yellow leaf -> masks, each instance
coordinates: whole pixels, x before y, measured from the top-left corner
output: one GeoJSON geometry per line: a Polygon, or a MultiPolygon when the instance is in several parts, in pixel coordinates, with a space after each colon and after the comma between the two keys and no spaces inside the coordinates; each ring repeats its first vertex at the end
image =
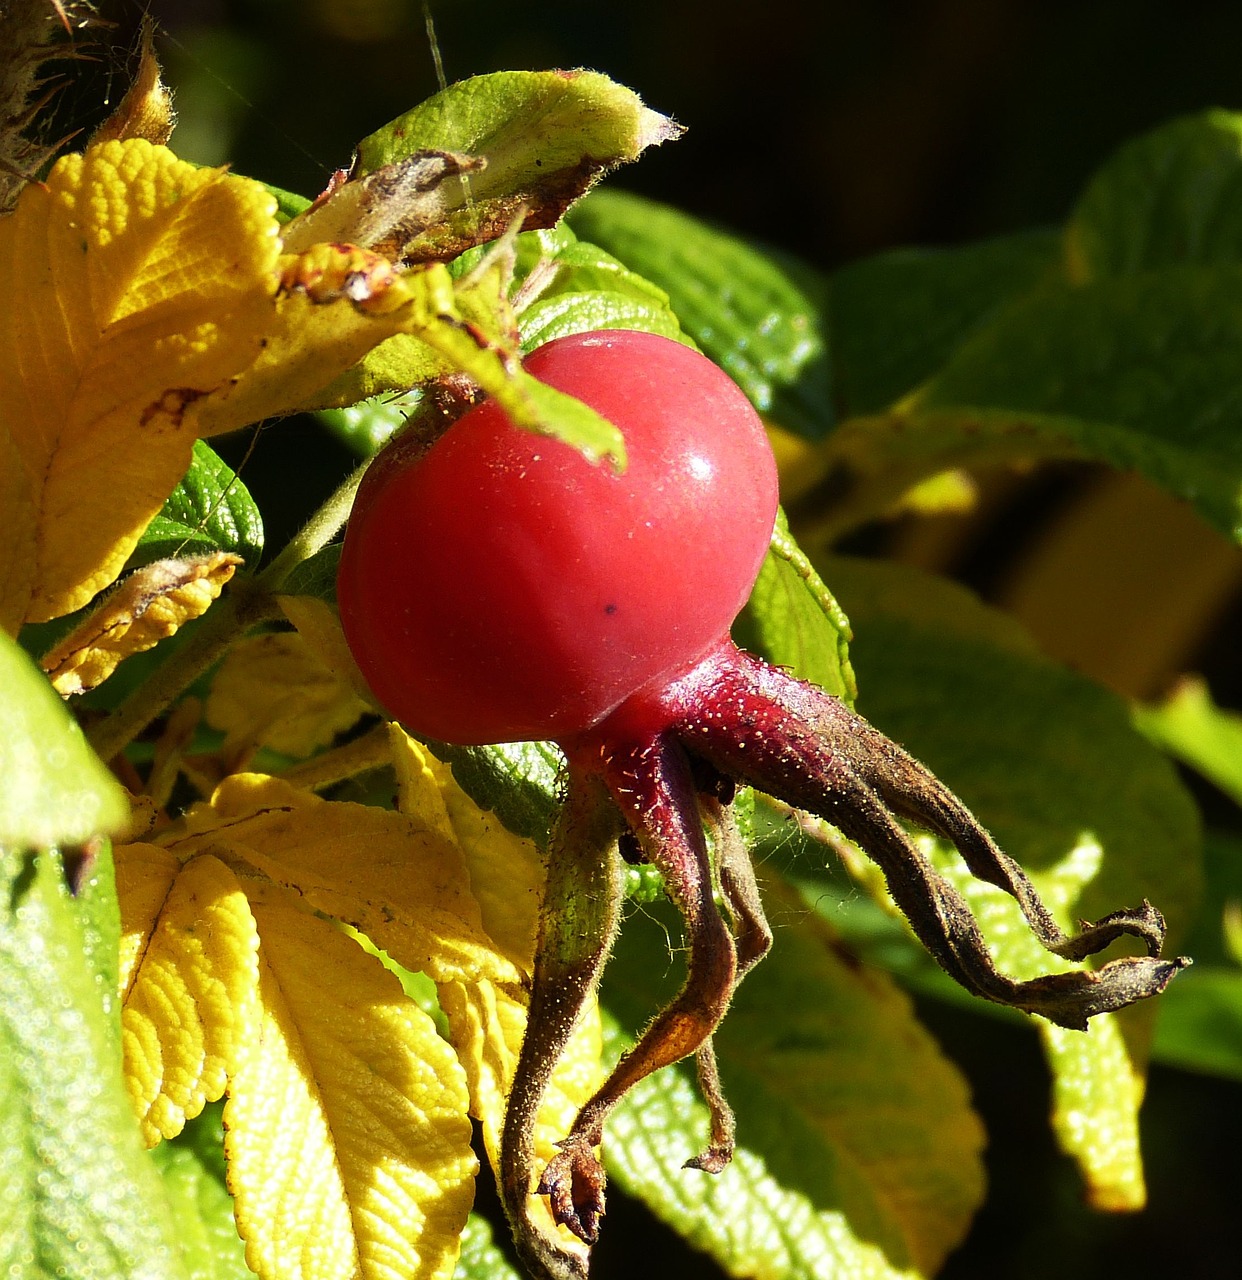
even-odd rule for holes
{"type": "Polygon", "coordinates": [[[405,968],[424,972],[438,982],[482,976],[508,985],[521,981],[517,968],[497,952],[483,928],[460,851],[403,815],[367,805],[327,801],[272,777],[243,773],[224,780],[209,803],[191,809],[183,828],[159,841],[183,858],[205,851],[296,891],[309,906],[355,927],[405,968]]]}
{"type": "Polygon", "coordinates": [[[390,725],[390,736],[398,779],[398,808],[456,842],[464,858],[473,894],[479,903],[484,927],[502,953],[526,973],[532,968],[545,875],[542,859],[534,842],[511,833],[494,815],[479,808],[453,779],[451,769],[410,737],[396,724],[390,725]]]}
{"type": "MultiPolygon", "coordinates": [[[[434,832],[449,833],[463,854],[488,934],[525,974],[532,970],[544,876],[542,860],[534,843],[510,833],[494,816],[480,809],[453,780],[450,769],[402,731],[399,725],[389,727],[399,786],[398,807],[434,832]]],[[[486,980],[440,984],[440,1003],[450,1025],[453,1042],[470,1084],[471,1112],[480,1122],[489,1159],[497,1166],[504,1114],[527,1020],[527,999],[522,990],[503,990],[486,980]]],[[[603,1082],[601,1029],[598,1006],[592,999],[554,1072],[535,1125],[536,1168],[552,1158],[583,1104],[603,1082]]],[[[586,1258],[584,1246],[569,1232],[555,1227],[542,1199],[531,1206],[550,1234],[556,1232],[564,1247],[586,1258]]]]}
{"type": "MultiPolygon", "coordinates": [[[[485,1148],[493,1168],[498,1169],[505,1110],[527,1021],[526,1004],[485,981],[440,985],[440,1005],[449,1022],[452,1042],[469,1081],[471,1114],[481,1123],[485,1148]]],[[[555,1070],[541,1105],[534,1131],[535,1170],[541,1170],[552,1159],[583,1105],[603,1083],[604,1073],[601,1066],[602,1036],[598,1004],[591,999],[555,1070]]],[[[554,1224],[544,1198],[531,1199],[531,1214],[540,1221],[546,1234],[556,1236],[565,1249],[586,1260],[589,1251],[571,1232],[554,1224]]]]}
{"type": "Polygon", "coordinates": [[[216,552],[201,557],[162,560],[134,571],[125,582],[40,661],[58,692],[64,697],[92,690],[108,678],[124,658],[148,649],[206,611],[232,577],[242,558],[230,553],[216,552]]]}
{"type": "Polygon", "coordinates": [[[227,733],[225,752],[235,751],[239,744],[262,745],[291,756],[305,758],[356,723],[368,709],[365,703],[320,661],[299,632],[284,632],[249,636],[233,645],[216,675],[203,710],[208,724],[227,733]]]}
{"type": "Polygon", "coordinates": [[[272,198],[259,184],[181,162],[165,149],[136,139],[108,143],[58,161],[43,184],[30,183],[0,226],[0,424],[0,503],[11,535],[0,549],[0,624],[13,631],[23,620],[45,620],[78,608],[114,579],[140,534],[189,464],[194,432],[186,421],[197,402],[224,387],[257,356],[273,305],[279,245],[272,198]]]}
{"type": "Polygon", "coordinates": [[[122,1027],[126,1083],[148,1145],[176,1135],[206,1104],[222,1096],[227,1079],[237,1070],[253,1037],[258,995],[257,935],[246,897],[232,872],[217,859],[205,854],[184,862],[155,845],[131,844],[116,849],[117,885],[121,911],[121,953],[122,1027]]]}
{"type": "Polygon", "coordinates": [[[426,1280],[451,1276],[472,1198],[475,1168],[463,1071],[427,1016],[403,994],[399,981],[343,932],[295,907],[272,886],[254,885],[250,899],[261,936],[263,1023],[259,1046],[233,1081],[225,1111],[228,1178],[249,1265],[266,1280],[426,1280]]]}
{"type": "Polygon", "coordinates": [[[276,600],[285,616],[307,643],[310,650],[328,670],[332,672],[341,683],[351,688],[366,701],[373,697],[365,679],[354,660],[345,637],[336,611],[324,601],[312,596],[279,595],[276,600]]]}

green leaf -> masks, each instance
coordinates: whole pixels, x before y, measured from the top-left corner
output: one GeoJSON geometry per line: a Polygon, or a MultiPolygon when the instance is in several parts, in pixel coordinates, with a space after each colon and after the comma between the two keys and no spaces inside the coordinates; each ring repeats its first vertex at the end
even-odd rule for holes
{"type": "Polygon", "coordinates": [[[755,650],[772,663],[788,668],[802,679],[809,680],[852,705],[857,691],[848,655],[850,632],[848,619],[792,537],[784,513],[780,511],[769,550],[747,605],[734,627],[734,639],[744,647],[755,650]]]}
{"type": "Polygon", "coordinates": [[[1242,806],[1242,716],[1219,708],[1214,702],[1206,684],[1198,678],[1185,678],[1162,705],[1135,708],[1135,725],[1153,742],[1212,782],[1238,804],[1242,806]]]}
{"type": "Polygon", "coordinates": [[[569,221],[579,235],[611,252],[630,268],[665,290],[683,327],[703,351],[730,374],[760,412],[772,416],[782,427],[816,440],[826,434],[834,422],[832,377],[823,309],[823,282],[811,269],[755,247],[673,209],[621,192],[600,192],[573,212],[569,221]]]}
{"type": "Polygon", "coordinates": [[[483,747],[462,747],[430,741],[429,747],[437,757],[450,765],[455,780],[477,805],[496,814],[507,829],[544,847],[560,801],[558,784],[564,760],[558,748],[547,742],[522,742],[483,747]]]}
{"type": "Polygon", "coordinates": [[[945,249],[905,249],[885,253],[839,270],[831,278],[828,294],[838,399],[850,416],[877,413],[889,408],[934,374],[970,335],[989,326],[1010,302],[1027,294],[1040,280],[1061,275],[1062,242],[1058,231],[1033,230],[964,247],[945,249]]]}
{"type": "Polygon", "coordinates": [[[369,174],[427,151],[451,152],[485,161],[483,168],[441,184],[439,210],[407,238],[401,253],[408,259],[448,261],[474,245],[498,238],[520,214],[527,230],[554,225],[566,208],[610,169],[636,159],[648,147],[679,136],[680,126],[644,106],[635,93],[594,72],[518,72],[486,74],[453,85],[360,142],[355,170],[369,174]]]}
{"type": "Polygon", "coordinates": [[[262,555],[264,536],[261,515],[249,492],[233,470],[201,439],[195,442],[191,466],[142,535],[129,563],[130,568],[164,558],[212,550],[229,551],[241,555],[252,568],[262,555]]]}
{"type": "Polygon", "coordinates": [[[422,401],[422,391],[415,390],[402,394],[394,394],[372,398],[344,408],[319,410],[314,416],[335,436],[360,456],[365,457],[373,455],[396,433],[417,410],[422,401]]]}
{"type": "Polygon", "coordinates": [[[309,596],[336,605],[336,580],[343,544],[337,542],[329,544],[295,567],[281,585],[280,594],[291,596],[309,596]]]}
{"type": "Polygon", "coordinates": [[[1137,470],[1196,506],[1207,519],[1234,537],[1242,537],[1242,435],[1236,428],[1242,405],[1242,264],[1215,267],[1183,266],[1082,285],[1047,285],[1005,311],[995,324],[966,342],[902,410],[903,431],[921,436],[920,449],[934,442],[942,465],[964,448],[975,452],[1005,441],[1014,452],[1078,454],[1137,470]]]}
{"type": "Polygon", "coordinates": [[[1117,277],[1186,264],[1221,264],[1242,262],[1242,116],[1222,110],[1173,121],[1122,147],[1096,175],[1081,198],[1069,224],[1068,239],[1075,278],[1086,280],[1117,277]]]}
{"type": "Polygon", "coordinates": [[[158,1174],[141,1145],[131,1107],[121,1081],[119,1021],[105,1009],[100,990],[110,976],[89,963],[102,955],[98,943],[88,950],[84,936],[95,926],[87,909],[70,897],[57,856],[0,851],[0,1272],[33,1280],[89,1275],[97,1280],[177,1280],[185,1274],[178,1260],[177,1236],[158,1174]]]}
{"type": "MultiPolygon", "coordinates": [[[[1123,700],[1041,657],[1014,635],[1013,626],[954,588],[938,603],[944,584],[906,571],[896,577],[882,565],[836,560],[825,574],[850,613],[856,634],[850,653],[859,677],[860,708],[879,728],[913,752],[969,805],[1006,851],[1022,863],[1064,928],[1149,898],[1166,914],[1171,952],[1185,932],[1201,891],[1198,812],[1167,761],[1134,731],[1123,700]]],[[[1040,1025],[1054,1074],[1054,1126],[1064,1147],[1080,1162],[1096,1204],[1133,1207],[1142,1200],[1136,1113],[1151,1024],[1159,1003],[1150,1001],[1114,1017],[1097,1019],[1086,1036],[1040,1025]]],[[[929,841],[936,865],[966,897],[1002,970],[1020,979],[1068,967],[1038,947],[1011,898],[969,876],[957,855],[929,841]]]]}
{"type": "Polygon", "coordinates": [[[78,727],[42,673],[12,639],[0,633],[0,772],[0,846],[16,849],[83,844],[96,835],[120,830],[129,820],[129,806],[122,788],[90,749],[78,727]]]}
{"type": "MultiPolygon", "coordinates": [[[[908,1000],[883,976],[857,967],[824,923],[809,916],[792,890],[770,877],[763,892],[777,934],[773,951],[747,978],[714,1040],[726,1095],[737,1114],[739,1147],[732,1165],[716,1178],[680,1167],[707,1141],[707,1113],[684,1066],[649,1078],[632,1092],[610,1120],[604,1149],[610,1175],[733,1275],[787,1279],[839,1274],[875,1278],[931,1274],[962,1236],[983,1195],[982,1128],[970,1108],[966,1085],[913,1016],[908,1000]]],[[[673,993],[679,974],[668,958],[670,914],[647,909],[628,918],[604,982],[604,1006],[630,1033],[673,993]]],[[[627,1043],[613,1025],[610,1043],[614,1055],[627,1043]]]]}
{"type": "Polygon", "coordinates": [[[1242,837],[1209,829],[1205,846],[1206,891],[1204,904],[1185,947],[1196,963],[1161,997],[1161,1010],[1153,1046],[1153,1059],[1180,1067],[1242,1080],[1242,958],[1236,944],[1236,932],[1242,920],[1242,837]]]}
{"type": "Polygon", "coordinates": [[[232,1197],[226,1189],[221,1104],[214,1104],[188,1123],[181,1135],[156,1147],[151,1154],[163,1177],[166,1193],[176,1221],[181,1258],[188,1280],[249,1280],[253,1275],[245,1260],[245,1248],[235,1226],[232,1197]]]}
{"type": "Polygon", "coordinates": [[[462,1237],[460,1254],[455,1273],[455,1280],[521,1280],[520,1276],[494,1242],[491,1228],[487,1220],[475,1213],[471,1213],[462,1237]]]}

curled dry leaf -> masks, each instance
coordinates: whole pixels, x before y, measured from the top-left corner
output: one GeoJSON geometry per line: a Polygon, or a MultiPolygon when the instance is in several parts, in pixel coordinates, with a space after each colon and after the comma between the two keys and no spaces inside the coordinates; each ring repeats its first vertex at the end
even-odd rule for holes
{"type": "Polygon", "coordinates": [[[203,556],[184,559],[165,559],[136,570],[77,627],[41,659],[41,665],[62,697],[88,692],[106,680],[124,658],[146,650],[177,632],[184,624],[202,615],[218,596],[243,561],[232,553],[217,552],[203,556]]]}

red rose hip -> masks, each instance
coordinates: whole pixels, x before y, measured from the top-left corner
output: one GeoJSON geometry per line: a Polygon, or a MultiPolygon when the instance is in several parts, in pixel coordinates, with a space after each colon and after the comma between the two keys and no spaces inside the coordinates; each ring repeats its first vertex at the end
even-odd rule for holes
{"type": "Polygon", "coordinates": [[[422,456],[400,439],[379,457],[362,485],[349,526],[337,584],[342,623],[354,654],[378,698],[393,715],[421,735],[464,744],[573,736],[591,727],[634,692],[687,670],[723,637],[750,592],[770,538],[778,500],[775,464],[762,422],[740,389],[708,359],[681,343],[640,331],[606,331],[566,336],[538,349],[525,363],[532,376],[589,404],[621,430],[629,458],[625,471],[589,461],[569,445],[516,428],[494,401],[470,409],[422,456]]]}

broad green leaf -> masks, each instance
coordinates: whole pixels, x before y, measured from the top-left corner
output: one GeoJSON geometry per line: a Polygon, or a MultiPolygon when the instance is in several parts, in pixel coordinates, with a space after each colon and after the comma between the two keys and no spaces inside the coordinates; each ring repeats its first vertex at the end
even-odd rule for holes
{"type": "Polygon", "coordinates": [[[851,649],[860,687],[859,710],[924,762],[969,804],[1005,849],[1035,875],[1058,864],[1090,834],[1103,850],[1102,866],[1074,909],[1091,918],[1148,896],[1165,914],[1174,947],[1186,931],[1202,892],[1198,810],[1167,761],[1132,728],[1128,706],[1114,694],[1040,656],[1018,626],[961,589],[925,575],[876,563],[836,558],[825,567],[825,576],[849,613],[855,634],[851,649]]]}
{"type": "Polygon", "coordinates": [[[177,1139],[161,1143],[151,1154],[160,1171],[177,1226],[177,1237],[187,1280],[250,1280],[253,1274],[245,1263],[245,1250],[235,1225],[232,1198],[225,1185],[222,1126],[219,1107],[214,1107],[191,1122],[177,1139]]]}
{"type": "Polygon", "coordinates": [[[831,276],[828,297],[838,401],[849,416],[874,414],[890,407],[935,373],[970,334],[986,328],[1011,304],[1044,279],[1061,275],[1062,240],[1055,230],[1036,230],[951,249],[905,249],[887,252],[841,269],[831,276]]]}
{"type": "Polygon", "coordinates": [[[254,568],[262,553],[264,539],[261,515],[250,494],[235,472],[201,439],[194,444],[193,459],[187,472],[143,533],[129,561],[132,566],[159,559],[215,550],[234,552],[254,568]]]}
{"type": "Polygon", "coordinates": [[[738,643],[761,653],[769,662],[788,668],[802,679],[810,680],[851,704],[857,692],[848,656],[850,632],[848,619],[790,534],[784,512],[779,513],[771,544],[747,605],[733,628],[738,643]]]}
{"type": "MultiPolygon", "coordinates": [[[[1170,928],[1169,952],[1179,947],[1201,890],[1197,809],[1169,766],[1132,728],[1122,700],[1016,643],[1010,627],[954,589],[953,623],[939,623],[950,608],[933,602],[942,589],[936,580],[902,572],[897,593],[885,567],[837,560],[826,573],[848,610],[856,632],[850,655],[859,676],[860,708],[878,727],[912,751],[966,801],[1007,852],[1023,864],[1065,928],[1148,898],[1164,912],[1170,928]]],[[[1123,1030],[1130,1071],[1121,1072],[1122,1042],[1112,1028],[1074,1036],[1047,1030],[1046,1041],[1054,1075],[1054,1128],[1082,1166],[1096,1203],[1135,1205],[1142,1197],[1135,1116],[1156,1002],[1151,1001],[1109,1020],[1123,1030]]],[[[937,848],[937,866],[952,878],[980,919],[999,967],[1019,978],[1065,968],[1036,945],[1011,899],[969,877],[955,854],[937,848]]]]}
{"type": "MultiPolygon", "coordinates": [[[[835,1274],[888,1278],[932,1273],[964,1234],[983,1194],[982,1129],[969,1104],[966,1084],[915,1019],[908,1000],[879,972],[862,970],[845,955],[827,925],[810,917],[792,891],[769,876],[763,891],[777,933],[773,951],[746,979],[714,1040],[726,1096],[737,1113],[739,1147],[732,1165],[716,1178],[680,1167],[706,1143],[708,1117],[684,1066],[650,1078],[632,1092],[610,1122],[604,1149],[611,1176],[733,1275],[787,1279],[835,1274]]],[[[669,915],[647,911],[628,919],[603,985],[606,1008],[632,1034],[675,989],[680,967],[668,960],[669,915]]],[[[614,1026],[611,1047],[615,1055],[625,1042],[614,1026]]]]}
{"type": "Polygon", "coordinates": [[[1123,146],[1092,179],[1076,207],[1067,231],[1071,262],[1076,279],[1095,280],[1189,264],[1222,264],[1242,261],[1242,116],[1221,109],[1169,123],[1123,146]]]}
{"type": "Polygon", "coordinates": [[[129,806],[120,785],[88,747],[81,732],[46,679],[14,641],[0,633],[0,757],[0,846],[16,849],[83,844],[96,835],[118,830],[129,820],[129,806]]]}
{"type": "Polygon", "coordinates": [[[455,1280],[522,1280],[494,1242],[490,1224],[475,1212],[468,1219],[461,1243],[461,1253],[458,1260],[455,1280]]]}
{"type": "Polygon", "coordinates": [[[607,170],[636,159],[646,148],[679,136],[680,126],[644,106],[636,94],[595,72],[501,72],[465,80],[448,88],[360,142],[356,168],[367,174],[423,151],[455,152],[484,161],[484,168],[445,185],[444,206],[439,216],[409,238],[402,251],[408,259],[447,261],[473,245],[498,237],[520,213],[528,230],[551,224],[607,170]]]}
{"type": "Polygon", "coordinates": [[[105,884],[91,888],[100,901],[87,907],[70,896],[59,859],[50,853],[26,854],[11,849],[0,852],[0,1271],[32,1280],[89,1275],[100,1280],[177,1280],[185,1275],[179,1261],[174,1224],[158,1174],[144,1153],[120,1076],[120,1053],[114,1013],[105,1005],[104,986],[116,961],[104,953],[100,908],[111,893],[105,884]]]}
{"type": "Polygon", "coordinates": [[[696,343],[740,385],[760,412],[771,416],[783,427],[814,439],[824,436],[834,423],[833,390],[821,281],[807,266],[795,265],[673,209],[628,194],[607,191],[593,196],[570,215],[571,226],[583,239],[603,247],[631,269],[665,290],[683,327],[696,343]]]}
{"type": "Polygon", "coordinates": [[[1238,804],[1242,806],[1242,716],[1216,706],[1206,684],[1198,678],[1188,678],[1182,681],[1162,705],[1136,708],[1136,725],[1150,740],[1210,780],[1238,804]]]}
{"type": "Polygon", "coordinates": [[[950,457],[974,435],[980,450],[1005,444],[1020,453],[1024,436],[1031,437],[1030,452],[1054,448],[1137,470],[1189,502],[1222,531],[1242,538],[1242,438],[1236,429],[1238,375],[1242,372],[1242,264],[1216,266],[1184,265],[1081,285],[1049,284],[1006,310],[997,322],[960,346],[943,368],[902,407],[905,430],[925,435],[950,457]]]}

